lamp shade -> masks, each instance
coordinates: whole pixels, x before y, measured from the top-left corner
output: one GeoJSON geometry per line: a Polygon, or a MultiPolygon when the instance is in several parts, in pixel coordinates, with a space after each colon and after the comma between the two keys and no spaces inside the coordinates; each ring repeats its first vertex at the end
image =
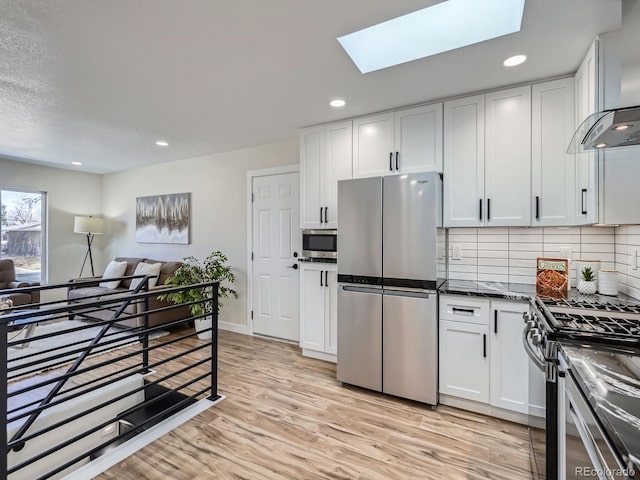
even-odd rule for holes
{"type": "Polygon", "coordinates": [[[80,233],[103,234],[105,231],[105,223],[103,218],[99,218],[88,216],[75,216],[74,225],[74,233],[80,233]]]}

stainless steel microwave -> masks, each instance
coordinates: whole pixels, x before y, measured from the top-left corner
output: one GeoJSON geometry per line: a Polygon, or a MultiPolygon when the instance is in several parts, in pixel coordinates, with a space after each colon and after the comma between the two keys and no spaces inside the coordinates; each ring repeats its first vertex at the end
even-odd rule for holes
{"type": "Polygon", "coordinates": [[[309,258],[337,258],[337,230],[314,230],[306,229],[302,231],[302,257],[309,258]]]}

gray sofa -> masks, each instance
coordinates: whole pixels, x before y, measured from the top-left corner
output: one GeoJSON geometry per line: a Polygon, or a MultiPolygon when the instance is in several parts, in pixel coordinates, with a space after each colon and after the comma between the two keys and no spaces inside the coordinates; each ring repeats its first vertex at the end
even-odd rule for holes
{"type": "MultiPolygon", "coordinates": [[[[109,289],[99,286],[102,277],[74,278],[69,283],[83,282],[77,286],[69,286],[67,294],[68,302],[80,302],[95,301],[99,299],[127,298],[130,292],[131,279],[123,280],[117,288],[109,289]]],[[[118,257],[116,261],[127,261],[127,267],[123,276],[133,276],[136,268],[140,262],[153,263],[161,263],[160,274],[156,286],[152,287],[149,291],[160,291],[165,288],[164,282],[183,262],[176,262],[158,261],[144,258],[118,257]]],[[[149,326],[156,326],[190,317],[191,313],[188,307],[180,305],[174,308],[149,314],[149,326]]],[[[144,313],[144,304],[140,302],[131,302],[124,311],[122,315],[140,315],[117,323],[121,325],[135,327],[144,325],[144,317],[140,314],[144,313]]],[[[119,304],[114,304],[92,313],[91,317],[103,320],[111,319],[119,304]]],[[[149,311],[164,307],[175,306],[172,302],[160,300],[152,295],[149,299],[149,311]]]]}

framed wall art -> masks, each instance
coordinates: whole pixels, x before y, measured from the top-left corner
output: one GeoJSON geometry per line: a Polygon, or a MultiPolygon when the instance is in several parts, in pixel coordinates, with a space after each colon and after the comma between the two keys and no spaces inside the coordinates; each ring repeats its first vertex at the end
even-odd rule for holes
{"type": "Polygon", "coordinates": [[[136,198],[136,243],[189,244],[190,206],[190,193],[171,194],[150,196],[136,198]]]}

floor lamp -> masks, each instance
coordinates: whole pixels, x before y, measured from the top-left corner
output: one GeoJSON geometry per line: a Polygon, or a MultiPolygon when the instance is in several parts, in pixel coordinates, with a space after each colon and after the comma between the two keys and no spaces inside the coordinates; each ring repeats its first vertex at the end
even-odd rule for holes
{"type": "Polygon", "coordinates": [[[95,276],[91,247],[95,235],[104,234],[104,228],[105,224],[104,219],[90,216],[75,216],[74,225],[74,232],[79,233],[86,234],[87,238],[87,251],[84,258],[79,276],[81,277],[88,257],[90,259],[91,275],[95,276]]]}

